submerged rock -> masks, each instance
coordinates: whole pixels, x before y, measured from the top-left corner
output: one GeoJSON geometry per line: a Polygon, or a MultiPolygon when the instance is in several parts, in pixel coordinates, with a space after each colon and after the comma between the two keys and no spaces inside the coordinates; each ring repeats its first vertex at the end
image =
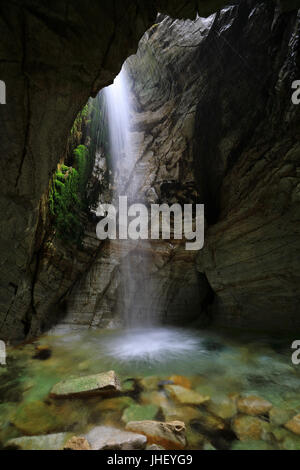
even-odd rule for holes
{"type": "Polygon", "coordinates": [[[145,405],[141,405],[135,404],[125,409],[125,410],[122,416],[122,420],[125,424],[131,421],[138,421],[151,420],[155,418],[159,410],[158,406],[151,404],[145,405]]]}
{"type": "Polygon", "coordinates": [[[129,397],[123,396],[125,397],[120,397],[104,399],[97,405],[97,410],[104,411],[102,412],[111,411],[118,411],[122,412],[126,408],[133,406],[135,403],[133,399],[129,397]]]}
{"type": "Polygon", "coordinates": [[[183,421],[187,423],[191,421],[197,419],[201,419],[202,413],[198,408],[190,406],[176,406],[172,404],[168,404],[166,405],[162,405],[161,409],[162,409],[163,414],[166,421],[183,421]]]}
{"type": "Polygon", "coordinates": [[[66,423],[63,415],[61,415],[52,407],[41,401],[34,401],[22,405],[17,411],[12,420],[13,425],[20,431],[28,436],[32,435],[53,433],[65,430],[66,423]]]}
{"type": "Polygon", "coordinates": [[[141,393],[140,398],[140,402],[143,404],[153,404],[161,408],[169,405],[169,401],[166,395],[163,391],[154,391],[150,392],[145,392],[141,393]]]}
{"type": "Polygon", "coordinates": [[[191,387],[191,382],[187,377],[179,375],[172,375],[169,379],[174,385],[178,385],[188,389],[192,388],[191,387]]]}
{"type": "Polygon", "coordinates": [[[81,437],[77,437],[75,436],[68,440],[64,447],[64,450],[92,450],[90,445],[88,441],[85,438],[81,437]]]}
{"type": "Polygon", "coordinates": [[[32,359],[45,360],[49,359],[52,355],[52,351],[50,347],[46,345],[40,345],[35,348],[35,353],[32,359]]]}
{"type": "Polygon", "coordinates": [[[66,443],[72,438],[72,434],[68,433],[60,433],[56,434],[52,434],[28,437],[27,436],[9,440],[5,445],[5,449],[24,450],[63,450],[66,443]]]}
{"type": "Polygon", "coordinates": [[[273,407],[269,412],[270,423],[275,426],[282,426],[285,424],[294,416],[295,412],[292,410],[286,410],[281,408],[273,407]]]}
{"type": "Polygon", "coordinates": [[[93,429],[83,436],[89,443],[93,451],[94,450],[141,450],[146,448],[147,438],[143,435],[138,433],[125,431],[113,427],[107,426],[98,426],[93,429]]]}
{"type": "Polygon", "coordinates": [[[235,400],[228,397],[217,397],[208,402],[207,407],[208,411],[214,415],[222,419],[230,419],[234,417],[237,413],[237,406],[235,400]]]}
{"type": "Polygon", "coordinates": [[[273,405],[271,403],[264,399],[256,396],[249,396],[241,398],[240,398],[237,403],[238,410],[242,413],[247,415],[254,416],[262,415],[268,413],[271,409],[273,405]]]}
{"type": "Polygon", "coordinates": [[[166,423],[162,422],[154,421],[138,421],[134,422],[129,422],[125,428],[129,431],[136,432],[146,435],[149,444],[154,444],[163,446],[166,450],[179,449],[184,449],[186,445],[186,431],[185,424],[180,421],[175,421],[166,423]]]}
{"type": "Polygon", "coordinates": [[[209,401],[211,397],[202,395],[192,390],[188,390],[188,389],[178,385],[168,385],[164,388],[171,394],[172,398],[182,404],[193,405],[200,405],[209,401]]]}
{"type": "Polygon", "coordinates": [[[163,451],[165,450],[162,446],[154,444],[150,444],[152,445],[148,445],[146,448],[146,450],[155,451],[163,451]]]}
{"type": "Polygon", "coordinates": [[[297,415],[292,418],[292,419],[285,424],[285,428],[297,435],[300,435],[300,414],[297,415]]]}
{"type": "Polygon", "coordinates": [[[257,441],[261,440],[263,432],[263,422],[258,418],[250,416],[239,416],[234,420],[232,428],[235,433],[240,441],[244,441],[253,440],[257,441]]]}
{"type": "Polygon", "coordinates": [[[54,398],[81,397],[99,395],[109,395],[120,391],[121,389],[119,381],[114,371],[110,371],[94,375],[70,379],[60,382],[53,387],[51,391],[50,396],[54,398]]]}
{"type": "Polygon", "coordinates": [[[270,445],[270,444],[263,441],[257,440],[251,440],[247,441],[235,441],[231,447],[231,450],[240,450],[238,451],[245,450],[260,450],[258,451],[267,450],[274,450],[274,446],[270,445]]]}

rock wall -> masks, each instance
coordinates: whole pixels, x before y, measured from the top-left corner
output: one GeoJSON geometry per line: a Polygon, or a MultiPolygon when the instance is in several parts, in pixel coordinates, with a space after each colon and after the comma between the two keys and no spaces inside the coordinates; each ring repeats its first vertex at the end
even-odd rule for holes
{"type": "MultiPolygon", "coordinates": [[[[206,19],[179,21],[161,17],[141,41],[137,55],[129,59],[128,64],[133,80],[134,106],[133,129],[137,158],[134,173],[144,175],[138,190],[151,202],[204,202],[206,206],[207,229],[205,247],[197,256],[198,280],[195,272],[192,257],[183,264],[177,262],[185,251],[176,248],[174,257],[169,257],[168,245],[164,243],[154,249],[158,257],[168,260],[164,269],[142,279],[146,286],[151,278],[154,301],[149,302],[162,321],[165,315],[166,321],[191,320],[197,317],[205,321],[211,316],[216,325],[279,330],[298,328],[300,323],[297,307],[300,299],[299,228],[299,130],[300,108],[291,103],[291,84],[299,75],[299,16],[297,12],[283,13],[271,2],[243,2],[238,6],[229,7],[206,19]],[[191,316],[185,317],[184,301],[191,316]],[[182,279],[182,292],[175,296],[182,279]]],[[[66,321],[72,323],[74,311],[79,319],[83,301],[88,311],[88,324],[108,325],[114,316],[118,294],[118,278],[122,263],[117,246],[104,262],[101,257],[73,296],[66,321]],[[91,305],[87,299],[92,277],[96,291],[101,284],[100,301],[91,305]]],[[[130,190],[130,178],[125,186],[130,190]]]]}
{"type": "Polygon", "coordinates": [[[222,2],[199,2],[179,0],[170,2],[162,0],[152,1],[111,0],[82,2],[78,0],[54,2],[30,0],[17,0],[13,2],[2,2],[0,6],[0,78],[6,82],[7,104],[0,108],[1,164],[2,182],[0,192],[0,335],[2,339],[13,339],[35,334],[40,320],[34,321],[31,304],[40,247],[40,230],[38,226],[41,200],[46,191],[52,174],[65,149],[69,133],[76,115],[85,104],[90,96],[94,96],[115,77],[126,57],[135,52],[139,39],[155,20],[158,11],[164,11],[183,17],[195,14],[202,9],[210,13],[222,2]]]}
{"type": "MultiPolygon", "coordinates": [[[[154,121],[154,139],[146,153],[159,159],[162,152],[162,164],[147,186],[154,197],[168,198],[180,191],[186,199],[192,193],[207,203],[209,227],[206,239],[207,244],[198,261],[198,271],[206,276],[217,295],[215,317],[226,323],[234,318],[238,324],[245,324],[252,319],[269,318],[276,326],[287,320],[293,324],[299,292],[297,195],[298,191],[298,109],[290,105],[289,97],[291,80],[299,78],[298,18],[296,12],[280,13],[273,2],[266,1],[253,8],[252,2],[243,2],[242,6],[226,9],[217,17],[208,34],[202,25],[187,45],[180,35],[178,22],[172,23],[171,28],[178,30],[173,49],[165,31],[162,44],[157,36],[160,26],[150,31],[157,51],[177,58],[169,63],[169,70],[161,72],[170,81],[164,86],[171,88],[170,103],[164,97],[158,107],[166,106],[162,116],[173,115],[174,127],[158,127],[159,113],[152,109],[148,118],[154,121]],[[185,127],[181,129],[182,108],[176,121],[176,108],[189,95],[188,82],[191,88],[185,127]],[[188,52],[187,69],[178,73],[184,64],[183,56],[188,52]],[[197,79],[196,95],[189,77],[197,79]],[[196,121],[191,103],[195,99],[196,121]],[[174,139],[167,137],[170,130],[174,139]]],[[[7,86],[7,105],[0,108],[2,154],[1,163],[2,184],[0,191],[0,334],[2,339],[14,339],[38,333],[44,317],[32,309],[32,295],[36,278],[42,241],[40,225],[42,198],[57,163],[63,154],[73,120],[88,99],[113,80],[126,57],[135,52],[139,38],[154,22],[158,11],[180,18],[195,17],[196,13],[210,14],[224,2],[172,0],[140,1],[64,1],[50,5],[47,1],[18,0],[0,6],[1,19],[0,76],[7,86]]],[[[283,0],[285,11],[299,7],[299,2],[283,0]]],[[[58,295],[65,295],[74,278],[58,295]]]]}

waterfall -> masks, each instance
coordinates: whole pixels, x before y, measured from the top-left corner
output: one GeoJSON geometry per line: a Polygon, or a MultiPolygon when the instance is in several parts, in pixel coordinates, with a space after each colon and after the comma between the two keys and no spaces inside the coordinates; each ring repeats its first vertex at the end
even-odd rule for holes
{"type": "MultiPolygon", "coordinates": [[[[143,181],[143,172],[136,166],[139,159],[138,146],[132,141],[131,122],[131,116],[132,96],[130,78],[125,64],[113,84],[104,90],[109,131],[109,137],[110,157],[112,161],[113,175],[113,199],[117,206],[118,196],[127,196],[129,204],[143,201],[143,194],[140,194],[139,189],[143,181]]],[[[149,278],[151,251],[150,243],[145,240],[134,241],[128,240],[120,240],[121,250],[126,255],[122,257],[120,268],[120,284],[118,290],[117,313],[124,321],[125,326],[131,328],[153,324],[151,309],[151,290],[149,284],[149,278]]]]}

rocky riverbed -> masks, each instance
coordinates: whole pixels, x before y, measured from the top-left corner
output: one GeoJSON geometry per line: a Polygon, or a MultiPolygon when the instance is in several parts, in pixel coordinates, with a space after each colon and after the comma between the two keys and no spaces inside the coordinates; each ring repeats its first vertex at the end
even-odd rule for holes
{"type": "Polygon", "coordinates": [[[156,328],[147,330],[111,331],[98,330],[56,331],[33,342],[8,349],[7,367],[0,367],[0,440],[2,448],[23,449],[74,449],[79,450],[98,449],[151,449],[155,448],[212,450],[229,449],[300,449],[300,401],[299,397],[300,369],[293,365],[291,359],[290,339],[270,339],[264,336],[254,338],[226,333],[218,334],[194,330],[156,328]]]}

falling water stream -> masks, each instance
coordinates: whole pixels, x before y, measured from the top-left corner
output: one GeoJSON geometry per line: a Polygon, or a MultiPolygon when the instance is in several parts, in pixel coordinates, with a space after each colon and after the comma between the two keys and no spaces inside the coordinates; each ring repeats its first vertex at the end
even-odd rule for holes
{"type": "MultiPolygon", "coordinates": [[[[114,176],[113,181],[114,192],[113,197],[114,204],[118,207],[118,200],[120,196],[127,196],[129,204],[143,201],[143,195],[139,189],[143,182],[143,174],[136,168],[139,157],[138,146],[132,142],[131,119],[132,96],[130,78],[125,63],[120,73],[115,80],[113,84],[104,90],[106,104],[109,133],[110,149],[114,176]]],[[[120,284],[118,290],[118,296],[117,307],[121,318],[123,318],[125,327],[129,328],[146,327],[153,326],[155,317],[150,310],[152,302],[148,277],[150,269],[151,257],[151,251],[149,242],[145,240],[136,241],[128,240],[121,240],[122,248],[127,254],[122,260],[120,267],[120,284]]]]}

